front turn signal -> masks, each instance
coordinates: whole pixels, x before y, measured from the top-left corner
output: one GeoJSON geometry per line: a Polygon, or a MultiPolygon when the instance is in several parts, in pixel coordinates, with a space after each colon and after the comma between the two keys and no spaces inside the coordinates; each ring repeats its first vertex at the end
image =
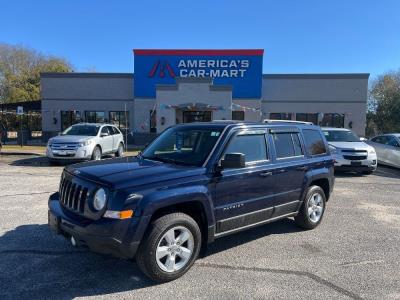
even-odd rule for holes
{"type": "Polygon", "coordinates": [[[104,215],[105,218],[120,219],[127,219],[132,217],[134,213],[134,211],[133,210],[115,211],[107,210],[104,215]]]}

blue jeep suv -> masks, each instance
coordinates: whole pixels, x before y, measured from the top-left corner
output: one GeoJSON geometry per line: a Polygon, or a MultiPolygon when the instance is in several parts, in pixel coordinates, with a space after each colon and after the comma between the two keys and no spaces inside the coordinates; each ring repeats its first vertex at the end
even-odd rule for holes
{"type": "Polygon", "coordinates": [[[272,124],[225,122],[211,122],[178,125],[168,128],[136,157],[130,157],[91,162],[67,166],[63,172],[58,192],[50,196],[49,202],[48,221],[51,228],[56,232],[70,238],[73,245],[85,246],[93,251],[130,259],[135,258],[138,266],[151,279],[161,282],[173,280],[183,275],[193,264],[202,248],[217,238],[287,217],[293,217],[298,225],[306,229],[313,229],[321,222],[334,182],[334,161],[330,155],[327,143],[319,127],[307,124],[277,123],[272,124]]]}

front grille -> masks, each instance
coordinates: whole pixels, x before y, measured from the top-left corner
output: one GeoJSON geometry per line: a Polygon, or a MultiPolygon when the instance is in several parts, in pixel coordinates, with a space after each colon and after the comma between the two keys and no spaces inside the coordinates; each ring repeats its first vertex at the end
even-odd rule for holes
{"type": "Polygon", "coordinates": [[[51,145],[51,149],[54,150],[76,150],[78,148],[79,144],[77,143],[54,143],[51,145]]]}
{"type": "Polygon", "coordinates": [[[348,153],[367,153],[367,150],[357,150],[349,149],[340,150],[343,152],[348,153]]]}
{"type": "Polygon", "coordinates": [[[63,176],[61,181],[59,190],[60,196],[60,201],[63,206],[79,214],[84,214],[85,206],[86,201],[88,196],[88,188],[80,185],[67,178],[66,176],[63,176]]]}
{"type": "Polygon", "coordinates": [[[344,159],[349,160],[363,160],[367,159],[367,155],[361,155],[363,156],[357,155],[359,156],[347,155],[343,155],[344,159]]]}

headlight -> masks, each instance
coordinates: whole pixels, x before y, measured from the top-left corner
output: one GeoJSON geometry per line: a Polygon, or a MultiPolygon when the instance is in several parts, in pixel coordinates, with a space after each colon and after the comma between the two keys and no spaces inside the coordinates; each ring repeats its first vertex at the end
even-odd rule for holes
{"type": "Polygon", "coordinates": [[[50,147],[51,147],[53,142],[50,138],[50,140],[48,140],[47,146],[50,147]]]}
{"type": "Polygon", "coordinates": [[[97,190],[94,196],[93,204],[94,208],[98,211],[102,210],[105,206],[107,198],[106,192],[103,188],[99,188],[101,189],[97,190]]]}
{"type": "Polygon", "coordinates": [[[80,141],[79,146],[82,147],[90,145],[92,142],[92,140],[86,140],[88,141],[81,142],[80,141]]]}
{"type": "Polygon", "coordinates": [[[376,154],[375,150],[376,149],[372,148],[370,149],[369,149],[368,153],[371,154],[376,154]]]}
{"type": "Polygon", "coordinates": [[[337,148],[331,145],[329,145],[329,149],[331,154],[337,154],[338,152],[337,148]]]}

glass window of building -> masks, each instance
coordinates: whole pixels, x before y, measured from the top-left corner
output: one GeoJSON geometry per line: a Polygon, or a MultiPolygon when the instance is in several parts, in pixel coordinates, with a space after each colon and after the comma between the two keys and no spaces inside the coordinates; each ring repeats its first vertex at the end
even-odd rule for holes
{"type": "Polygon", "coordinates": [[[323,118],[321,124],[321,126],[328,127],[332,127],[343,128],[344,126],[344,114],[332,113],[324,113],[323,118]]]}
{"type": "Polygon", "coordinates": [[[80,112],[78,111],[61,111],[61,129],[62,131],[66,129],[72,125],[80,122],[81,121],[80,116],[80,112]]]}
{"type": "Polygon", "coordinates": [[[117,127],[121,130],[129,129],[129,112],[127,111],[113,111],[109,112],[109,122],[117,127]]]}
{"type": "Polygon", "coordinates": [[[105,112],[103,111],[86,111],[85,114],[85,118],[86,122],[91,123],[104,123],[105,121],[105,112]]]}
{"type": "Polygon", "coordinates": [[[296,113],[296,121],[311,122],[316,125],[318,125],[318,114],[316,113],[296,113]]]}
{"type": "Polygon", "coordinates": [[[244,121],[245,117],[245,112],[243,111],[232,111],[232,120],[237,120],[244,121]]]}
{"type": "Polygon", "coordinates": [[[270,113],[270,119],[275,120],[291,120],[292,118],[292,114],[290,113],[270,113]]]}
{"type": "Polygon", "coordinates": [[[151,133],[155,133],[157,130],[156,113],[156,111],[154,110],[150,110],[150,131],[151,133]]]}

